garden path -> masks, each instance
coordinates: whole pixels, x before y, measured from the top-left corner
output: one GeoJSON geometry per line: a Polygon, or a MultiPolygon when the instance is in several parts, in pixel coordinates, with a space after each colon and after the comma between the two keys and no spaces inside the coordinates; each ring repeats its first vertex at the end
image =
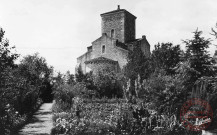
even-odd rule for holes
{"type": "Polygon", "coordinates": [[[19,135],[49,135],[53,126],[52,119],[52,107],[53,103],[44,103],[39,109],[33,116],[29,123],[25,126],[19,131],[19,135]]]}

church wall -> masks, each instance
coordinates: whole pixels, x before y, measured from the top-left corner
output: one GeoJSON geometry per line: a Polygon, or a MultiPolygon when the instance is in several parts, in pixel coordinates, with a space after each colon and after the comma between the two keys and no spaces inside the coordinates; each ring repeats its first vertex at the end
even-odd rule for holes
{"type": "Polygon", "coordinates": [[[115,64],[104,62],[106,63],[101,63],[87,64],[87,67],[91,69],[92,69],[92,70],[94,74],[98,72],[98,71],[102,71],[103,69],[114,70],[112,71],[117,71],[117,64],[115,64]]]}
{"type": "Polygon", "coordinates": [[[121,69],[127,64],[128,51],[121,48],[115,46],[114,50],[112,52],[113,56],[118,62],[121,69]]]}
{"type": "Polygon", "coordinates": [[[121,66],[118,68],[123,68],[124,64],[125,66],[127,62],[127,59],[128,51],[124,49],[120,48],[116,46],[115,45],[116,42],[109,37],[107,36],[105,36],[100,39],[102,40],[97,40],[99,41],[93,43],[93,58],[102,57],[100,56],[111,59],[115,61],[118,61],[119,66],[121,66]],[[102,53],[102,46],[105,45],[105,53],[102,53]]]}
{"type": "Polygon", "coordinates": [[[145,37],[143,37],[141,41],[141,49],[147,58],[148,57],[149,57],[151,53],[150,52],[150,46],[145,37]]]}
{"type": "Polygon", "coordinates": [[[115,31],[114,33],[115,37],[113,38],[117,39],[122,42],[125,42],[124,35],[124,12],[119,12],[117,13],[113,13],[106,15],[102,16],[102,17],[101,25],[102,33],[106,33],[109,36],[111,36],[111,30],[114,29],[115,31]]]}
{"type": "Polygon", "coordinates": [[[78,58],[77,59],[77,64],[78,62],[77,69],[80,63],[81,64],[81,68],[84,74],[86,73],[86,66],[84,62],[89,60],[92,59],[92,52],[90,51],[88,52],[87,52],[78,58]]]}
{"type": "Polygon", "coordinates": [[[120,45],[117,48],[116,43],[122,43],[128,45],[128,46],[129,47],[125,49],[133,50],[134,46],[136,45],[140,46],[142,51],[144,52],[146,56],[150,56],[150,46],[144,35],[142,39],[139,39],[135,40],[136,21],[136,17],[127,11],[118,8],[118,9],[113,11],[102,14],[101,15],[102,20],[101,22],[101,26],[102,36],[91,43],[93,45],[88,47],[88,52],[81,56],[77,59],[78,65],[80,62],[83,72],[85,73],[91,69],[96,69],[104,67],[110,67],[111,65],[100,63],[103,65],[91,65],[83,63],[88,60],[100,57],[104,57],[118,62],[117,66],[115,67],[118,69],[122,69],[127,63],[128,54],[128,50],[123,49],[120,45]],[[102,47],[103,49],[105,45],[105,51],[106,52],[102,53],[102,47]],[[112,30],[114,30],[114,32],[113,37],[111,37],[112,30]],[[117,39],[120,42],[116,42],[117,39]]]}
{"type": "Polygon", "coordinates": [[[131,41],[135,39],[135,27],[136,29],[135,22],[135,17],[128,13],[126,13],[125,16],[126,16],[125,19],[125,42],[131,41]]]}

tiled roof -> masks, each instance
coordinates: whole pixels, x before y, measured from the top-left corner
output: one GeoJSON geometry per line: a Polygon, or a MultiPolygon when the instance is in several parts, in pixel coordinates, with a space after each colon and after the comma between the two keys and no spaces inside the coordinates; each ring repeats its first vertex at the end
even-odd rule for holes
{"type": "Polygon", "coordinates": [[[128,50],[127,45],[124,44],[124,43],[116,41],[116,46],[126,50],[128,50]]]}
{"type": "Polygon", "coordinates": [[[132,40],[127,42],[126,44],[133,44],[138,41],[142,39],[140,38],[138,39],[132,40]]]}
{"type": "Polygon", "coordinates": [[[113,13],[119,12],[123,11],[121,12],[125,12],[131,15],[136,18],[138,18],[126,10],[124,9],[117,9],[119,10],[114,10],[109,12],[103,13],[102,12],[101,16],[113,13]]]}
{"type": "Polygon", "coordinates": [[[97,57],[99,58],[95,58],[85,62],[85,64],[93,63],[106,62],[112,63],[115,64],[118,62],[104,57],[97,57]]]}

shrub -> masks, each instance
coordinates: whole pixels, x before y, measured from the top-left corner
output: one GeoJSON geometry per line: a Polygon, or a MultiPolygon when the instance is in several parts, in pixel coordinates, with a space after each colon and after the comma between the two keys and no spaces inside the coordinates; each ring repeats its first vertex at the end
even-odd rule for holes
{"type": "Polygon", "coordinates": [[[113,71],[107,70],[102,70],[104,71],[99,71],[98,73],[93,76],[93,82],[96,88],[97,93],[98,93],[100,98],[105,96],[106,97],[110,98],[115,97],[122,97],[123,95],[122,89],[120,83],[119,79],[118,81],[118,77],[113,71]]]}
{"type": "Polygon", "coordinates": [[[181,125],[178,121],[177,117],[174,115],[168,115],[157,113],[156,111],[148,109],[145,106],[142,102],[135,104],[129,103],[125,103],[125,100],[110,99],[107,101],[103,99],[96,99],[92,102],[88,102],[80,98],[75,97],[73,100],[73,105],[66,110],[55,109],[63,105],[58,103],[55,104],[53,110],[54,114],[53,115],[54,127],[51,134],[72,134],[79,135],[84,134],[89,135],[95,135],[107,134],[105,135],[116,134],[159,134],[187,133],[185,129],[181,125]]]}

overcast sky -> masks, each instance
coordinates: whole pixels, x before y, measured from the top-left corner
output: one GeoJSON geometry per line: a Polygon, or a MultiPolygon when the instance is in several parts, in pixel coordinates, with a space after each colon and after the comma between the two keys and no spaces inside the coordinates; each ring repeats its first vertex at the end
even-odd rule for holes
{"type": "MultiPolygon", "coordinates": [[[[180,44],[184,49],[183,39],[189,39],[193,37],[192,32],[196,30],[196,28],[203,31],[204,37],[214,39],[209,33],[211,32],[211,27],[214,27],[217,21],[217,0],[0,0],[0,25],[6,32],[6,36],[9,40],[11,45],[15,45],[17,52],[23,56],[37,52],[47,60],[48,64],[54,66],[55,70],[58,71],[65,72],[69,69],[73,74],[76,63],[76,58],[86,52],[86,47],[92,45],[90,43],[101,36],[101,21],[100,14],[117,9],[117,5],[120,5],[120,9],[125,9],[137,16],[136,25],[136,37],[139,38],[145,34],[152,48],[159,42],[171,42],[175,44],[180,44]]],[[[216,47],[212,46],[210,51],[212,55],[216,47]]]]}

